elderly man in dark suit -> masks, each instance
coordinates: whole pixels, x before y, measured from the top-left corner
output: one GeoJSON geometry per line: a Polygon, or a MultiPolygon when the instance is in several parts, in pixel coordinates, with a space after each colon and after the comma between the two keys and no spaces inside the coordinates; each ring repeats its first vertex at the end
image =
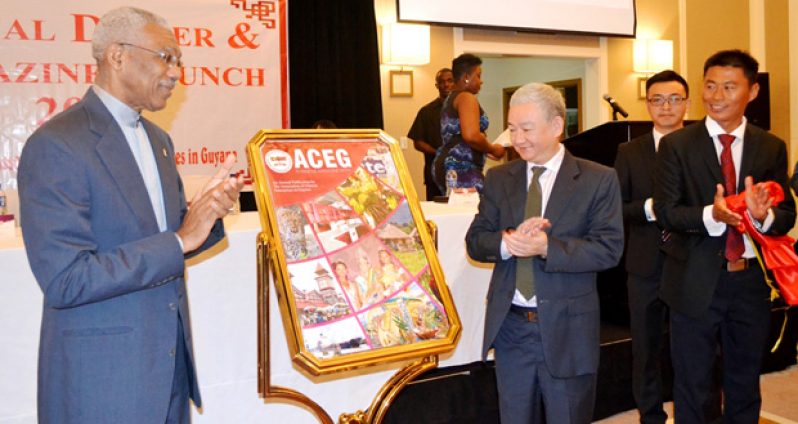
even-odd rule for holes
{"type": "Polygon", "coordinates": [[[171,29],[164,19],[141,9],[126,7],[111,10],[100,19],[92,38],[93,55],[99,64],[95,83],[80,102],[48,122],[30,136],[23,150],[19,171],[22,230],[30,266],[44,294],[38,377],[38,420],[42,423],[189,423],[189,396],[200,407],[184,276],[185,256],[207,248],[224,237],[221,219],[237,199],[243,180],[227,177],[235,161],[231,156],[187,208],[182,184],[173,159],[175,150],[167,133],[139,115],[143,109],[154,111],[163,109],[180,75],[181,53],[171,29]]]}
{"type": "Polygon", "coordinates": [[[589,423],[592,419],[599,354],[599,306],[595,273],[617,265],[623,249],[623,234],[620,189],[613,169],[571,156],[559,142],[564,127],[565,107],[561,94],[548,85],[532,83],[519,88],[511,99],[508,121],[512,142],[521,158],[488,171],[477,214],[466,235],[468,254],[476,260],[495,263],[488,294],[483,351],[483,358],[494,347],[501,418],[503,424],[542,422],[544,409],[547,423],[589,423]]]}
{"type": "Polygon", "coordinates": [[[747,213],[761,232],[774,235],[786,234],[795,224],[795,206],[791,195],[777,206],[772,205],[761,182],[775,181],[788,193],[786,146],[782,140],[748,123],[744,115],[747,104],[757,96],[759,87],[756,81],[758,65],[753,57],[738,49],[717,52],[705,61],[702,97],[707,116],[703,121],[688,126],[663,138],[659,148],[655,181],[654,208],[657,219],[671,235],[662,248],[666,254],[660,295],[670,308],[672,357],[675,372],[674,393],[675,420],[679,423],[702,423],[708,420],[705,409],[712,385],[713,364],[718,350],[722,351],[723,387],[723,422],[757,423],[761,404],[759,373],[769,329],[770,307],[769,290],[755,256],[755,245],[733,228],[744,218],[727,207],[724,196],[746,190],[747,213]]]}
{"type": "Polygon", "coordinates": [[[652,201],[654,172],[657,148],[662,137],[683,127],[684,117],[688,109],[689,90],[686,80],[671,69],[657,73],[646,80],[647,110],[653,122],[653,130],[619,146],[614,167],[618,174],[623,202],[623,215],[627,231],[626,265],[633,355],[633,393],[640,416],[640,423],[665,423],[667,416],[663,408],[662,378],[660,361],[667,321],[667,306],[658,296],[664,255],[659,249],[662,233],[657,223],[652,201]]]}

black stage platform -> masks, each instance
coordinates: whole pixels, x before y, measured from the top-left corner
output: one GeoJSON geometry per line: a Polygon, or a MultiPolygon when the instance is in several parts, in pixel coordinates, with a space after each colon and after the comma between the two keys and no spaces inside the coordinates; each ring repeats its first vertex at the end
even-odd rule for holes
{"type": "MultiPolygon", "coordinates": [[[[385,424],[423,423],[427,424],[460,423],[488,424],[499,423],[498,405],[493,362],[477,362],[462,366],[441,368],[428,373],[412,383],[399,394],[386,415],[385,424]]],[[[598,376],[598,384],[594,420],[599,420],[618,413],[635,408],[631,390],[632,358],[628,324],[604,320],[601,329],[601,357],[598,376]]],[[[768,354],[763,363],[763,373],[782,370],[796,363],[796,344],[798,340],[798,312],[792,309],[781,347],[774,353],[768,354]]],[[[784,317],[785,308],[775,307],[772,315],[770,348],[778,337],[784,317]]],[[[670,365],[670,357],[666,349],[664,361],[665,373],[665,390],[667,399],[671,400],[672,372],[670,365]]],[[[603,314],[615,319],[622,314],[603,314]]]]}

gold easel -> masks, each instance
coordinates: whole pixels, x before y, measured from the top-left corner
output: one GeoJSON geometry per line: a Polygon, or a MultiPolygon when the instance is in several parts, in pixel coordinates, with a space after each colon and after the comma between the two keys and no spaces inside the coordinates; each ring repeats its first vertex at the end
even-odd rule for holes
{"type": "MultiPolygon", "coordinates": [[[[263,284],[258,284],[258,320],[264,324],[264,330],[258,332],[258,393],[265,399],[278,399],[298,403],[308,408],[322,424],[333,424],[332,418],[320,405],[305,395],[292,389],[271,384],[270,374],[271,368],[269,343],[270,337],[269,284],[266,280],[263,284]]],[[[367,411],[359,410],[351,414],[343,413],[339,418],[338,424],[381,424],[386,414],[399,392],[418,376],[438,366],[438,355],[430,355],[411,363],[400,370],[385,383],[375,397],[367,411]]],[[[257,244],[257,267],[258,276],[268,279],[270,255],[272,251],[269,244],[270,240],[265,232],[261,232],[258,237],[257,244]]],[[[437,226],[431,221],[426,221],[431,236],[437,246],[437,226]]]]}

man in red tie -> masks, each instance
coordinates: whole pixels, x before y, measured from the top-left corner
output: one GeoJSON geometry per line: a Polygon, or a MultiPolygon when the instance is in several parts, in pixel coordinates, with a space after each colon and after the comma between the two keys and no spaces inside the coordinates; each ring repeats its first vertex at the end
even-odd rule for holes
{"type": "Polygon", "coordinates": [[[705,408],[712,384],[713,365],[718,349],[722,352],[724,422],[757,423],[761,404],[759,385],[760,366],[769,330],[770,309],[769,290],[755,256],[756,246],[734,229],[743,217],[728,208],[724,197],[745,190],[747,211],[760,232],[772,235],[786,234],[795,224],[795,205],[791,196],[776,206],[771,204],[761,182],[774,180],[787,192],[787,155],[785,142],[767,132],[748,123],[744,115],[747,104],[757,96],[759,88],[756,80],[759,63],[747,53],[737,49],[717,52],[705,62],[702,98],[707,118],[663,138],[658,152],[653,203],[657,219],[671,235],[661,248],[666,254],[660,295],[671,309],[671,348],[675,375],[674,388],[675,421],[679,423],[705,423],[707,419],[705,408]]]}

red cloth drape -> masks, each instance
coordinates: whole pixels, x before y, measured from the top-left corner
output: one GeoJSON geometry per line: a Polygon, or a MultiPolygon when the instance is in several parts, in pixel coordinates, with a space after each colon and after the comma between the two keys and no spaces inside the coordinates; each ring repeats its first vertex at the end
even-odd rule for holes
{"type": "MultiPolygon", "coordinates": [[[[726,197],[727,206],[735,212],[743,216],[743,220],[735,229],[742,233],[746,233],[759,244],[764,261],[767,269],[772,271],[782,297],[788,305],[798,305],[798,257],[793,248],[794,240],[788,236],[771,236],[760,233],[755,227],[748,213],[746,213],[745,192],[738,194],[726,197]]],[[[784,200],[784,193],[780,185],[770,181],[764,183],[774,206],[784,200]]]]}

